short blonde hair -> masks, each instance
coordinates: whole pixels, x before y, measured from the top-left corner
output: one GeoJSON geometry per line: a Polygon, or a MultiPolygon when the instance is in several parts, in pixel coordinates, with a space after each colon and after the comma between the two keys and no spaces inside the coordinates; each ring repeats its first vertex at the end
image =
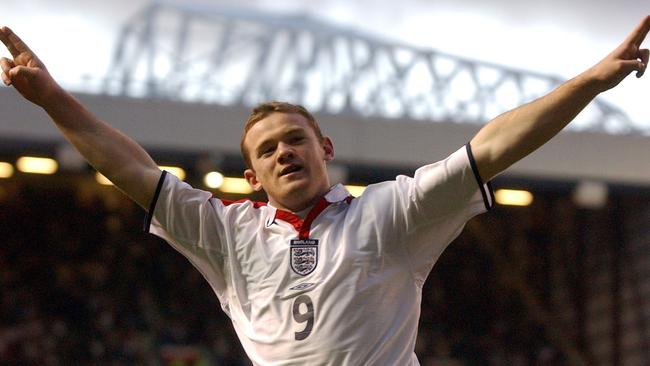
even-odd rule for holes
{"type": "Polygon", "coordinates": [[[244,144],[247,133],[255,124],[273,113],[296,113],[301,115],[306,118],[319,140],[322,141],[324,137],[313,115],[302,106],[285,102],[275,101],[258,104],[252,111],[245,124],[241,138],[240,145],[241,154],[249,168],[252,168],[250,156],[244,144]]]}

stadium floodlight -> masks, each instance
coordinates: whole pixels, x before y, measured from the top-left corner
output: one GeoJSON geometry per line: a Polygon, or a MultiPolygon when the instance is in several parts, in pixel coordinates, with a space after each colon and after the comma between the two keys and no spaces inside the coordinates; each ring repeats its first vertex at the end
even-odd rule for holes
{"type": "Polygon", "coordinates": [[[215,189],[217,189],[221,187],[224,181],[224,175],[219,172],[215,171],[211,171],[204,176],[204,183],[207,187],[215,189]]]}
{"type": "Polygon", "coordinates": [[[18,170],[24,173],[39,174],[54,174],[58,169],[58,163],[54,159],[48,158],[39,157],[23,156],[18,159],[16,165],[18,170]]]}
{"type": "Polygon", "coordinates": [[[356,185],[345,185],[345,187],[352,196],[357,197],[361,196],[365,190],[366,188],[366,186],[356,185]]]}
{"type": "Polygon", "coordinates": [[[0,162],[0,178],[9,178],[13,176],[14,170],[13,165],[7,162],[0,162]]]}
{"type": "Polygon", "coordinates": [[[242,194],[249,194],[253,192],[253,189],[248,182],[244,178],[224,177],[221,185],[219,189],[220,191],[225,193],[242,194]]]}
{"type": "Polygon", "coordinates": [[[495,192],[495,199],[497,203],[502,205],[519,206],[529,206],[533,201],[533,195],[531,192],[524,190],[504,189],[500,189],[495,192]]]}
{"type": "Polygon", "coordinates": [[[168,172],[172,174],[182,181],[184,181],[186,177],[186,173],[184,169],[180,167],[174,166],[159,166],[160,169],[168,172]]]}
{"type": "Polygon", "coordinates": [[[96,182],[102,185],[110,186],[114,185],[109,179],[102,174],[98,172],[96,172],[95,177],[96,182]]]}

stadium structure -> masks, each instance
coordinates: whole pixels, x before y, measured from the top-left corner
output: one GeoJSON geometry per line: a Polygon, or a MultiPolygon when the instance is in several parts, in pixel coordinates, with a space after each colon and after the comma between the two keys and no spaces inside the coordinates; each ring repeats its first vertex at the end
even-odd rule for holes
{"type": "MultiPolygon", "coordinates": [[[[334,180],[359,187],[413,172],[416,167],[443,158],[469,140],[488,119],[540,96],[562,82],[556,77],[457,57],[434,50],[421,49],[299,14],[268,13],[240,8],[190,5],[173,1],[154,1],[122,26],[110,68],[102,80],[90,80],[73,92],[90,110],[143,145],[159,164],[181,168],[187,182],[231,199],[248,195],[205,181],[207,173],[219,173],[219,184],[240,176],[245,164],[238,154],[242,124],[254,104],[268,100],[287,100],[311,109],[336,146],[336,159],[330,168],[334,180]]],[[[533,199],[519,207],[503,202],[494,212],[473,220],[442,257],[425,290],[417,353],[424,365],[514,364],[619,365],[650,364],[650,170],[646,159],[650,148],[650,130],[634,123],[615,105],[596,99],[568,130],[494,180],[496,190],[519,190],[533,199]]],[[[96,183],[93,170],[72,150],[41,110],[24,102],[12,89],[1,89],[0,164],[4,177],[0,179],[0,216],[5,247],[0,246],[3,300],[0,310],[0,357],[21,364],[31,356],[81,363],[111,360],[145,364],[247,364],[223,314],[216,300],[198,306],[196,302],[212,294],[183,259],[161,247],[161,241],[136,233],[138,210],[111,187],[96,183]],[[53,175],[23,173],[18,161],[25,156],[52,158],[57,166],[53,175]],[[177,289],[169,290],[175,271],[184,274],[177,289]],[[197,307],[196,318],[182,314],[185,306],[197,307]],[[35,274],[40,266],[49,266],[50,276],[35,274]],[[46,301],[52,295],[68,296],[69,300],[46,301]],[[75,346],[86,348],[80,355],[70,350],[75,346]],[[77,219],[87,223],[86,228],[71,224],[77,219]],[[143,268],[144,279],[130,271],[143,268]],[[54,289],[35,285],[51,281],[54,289]]],[[[263,200],[259,193],[247,196],[263,200]]]]}

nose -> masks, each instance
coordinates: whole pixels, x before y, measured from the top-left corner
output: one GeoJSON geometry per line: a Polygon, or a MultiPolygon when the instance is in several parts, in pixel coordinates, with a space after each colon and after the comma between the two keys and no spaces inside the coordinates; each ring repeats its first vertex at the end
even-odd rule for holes
{"type": "Polygon", "coordinates": [[[277,147],[278,151],[278,162],[283,163],[289,162],[294,157],[295,151],[294,151],[292,146],[289,145],[282,142],[280,142],[277,147]]]}

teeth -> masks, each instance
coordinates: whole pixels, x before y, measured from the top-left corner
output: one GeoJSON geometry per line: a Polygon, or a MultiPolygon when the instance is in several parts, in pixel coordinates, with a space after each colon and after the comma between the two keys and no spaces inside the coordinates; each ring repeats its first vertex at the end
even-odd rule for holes
{"type": "Polygon", "coordinates": [[[282,175],[286,175],[294,172],[300,170],[300,167],[298,166],[292,166],[287,168],[282,172],[281,176],[282,175]]]}

